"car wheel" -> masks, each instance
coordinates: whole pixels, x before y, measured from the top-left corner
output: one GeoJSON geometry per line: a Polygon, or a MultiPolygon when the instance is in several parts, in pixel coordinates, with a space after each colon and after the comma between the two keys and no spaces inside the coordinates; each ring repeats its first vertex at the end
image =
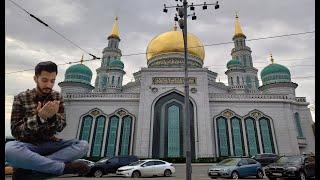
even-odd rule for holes
{"type": "Polygon", "coordinates": [[[262,170],[258,170],[257,173],[256,178],[259,179],[263,179],[263,177],[264,175],[262,170]]]}
{"type": "Polygon", "coordinates": [[[132,174],[132,178],[139,178],[141,175],[139,171],[134,171],[132,174]]]}
{"type": "Polygon", "coordinates": [[[239,177],[239,176],[238,172],[234,171],[233,171],[231,175],[231,178],[234,179],[238,179],[239,177]]]}
{"type": "Polygon", "coordinates": [[[95,170],[93,174],[95,178],[96,177],[102,177],[103,173],[101,170],[97,169],[98,170],[95,170]]]}
{"type": "Polygon", "coordinates": [[[167,170],[164,171],[164,176],[167,177],[172,175],[172,172],[171,171],[167,169],[167,170]]]}
{"type": "Polygon", "coordinates": [[[297,179],[302,180],[306,180],[306,176],[304,172],[302,171],[300,171],[299,174],[299,178],[297,179]]]}

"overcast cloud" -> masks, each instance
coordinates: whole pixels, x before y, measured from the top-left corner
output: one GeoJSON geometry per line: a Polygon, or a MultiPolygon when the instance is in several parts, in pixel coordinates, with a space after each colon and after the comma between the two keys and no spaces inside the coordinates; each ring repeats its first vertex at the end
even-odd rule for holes
{"type": "MultiPolygon", "coordinates": [[[[111,31],[115,16],[119,16],[120,39],[121,37],[120,48],[123,55],[145,52],[148,44],[152,38],[161,33],[171,30],[173,26],[174,9],[170,9],[167,14],[162,12],[163,4],[172,5],[178,4],[173,0],[107,0],[76,0],[30,0],[26,1],[13,0],[25,9],[45,22],[87,51],[101,58],[103,48],[107,46],[107,37],[111,31]]],[[[219,2],[221,8],[215,11],[211,5],[205,12],[200,7],[196,7],[197,21],[188,20],[188,31],[199,37],[205,45],[223,42],[230,42],[234,33],[235,11],[239,14],[242,30],[248,39],[311,31],[315,30],[315,0],[300,1],[296,0],[270,0],[266,1],[248,0],[225,0],[219,2]]],[[[81,56],[84,52],[59,36],[49,29],[33,19],[27,14],[7,0],[5,0],[5,18],[6,48],[5,55],[6,73],[27,69],[33,69],[38,62],[48,60],[56,62],[57,64],[80,60],[81,56]]],[[[293,81],[299,84],[295,94],[300,97],[306,97],[312,109],[312,114],[314,119],[315,84],[314,80],[315,70],[315,43],[314,34],[303,35],[255,41],[250,41],[246,44],[251,48],[254,66],[258,68],[259,81],[261,70],[270,63],[268,54],[272,53],[276,63],[285,65],[290,69],[293,81]],[[298,78],[307,76],[310,78],[298,78]]],[[[21,73],[6,74],[5,81],[6,97],[5,110],[6,114],[5,119],[6,135],[10,135],[10,116],[13,96],[20,92],[35,87],[32,77],[34,71],[26,71],[21,73]]],[[[230,53],[234,44],[226,44],[217,46],[205,46],[206,52],[204,66],[217,73],[220,80],[226,84],[227,80],[225,73],[227,61],[231,59],[230,53]]],[[[130,82],[133,78],[132,74],[141,68],[147,66],[145,55],[123,56],[126,74],[124,78],[124,83],[130,82]]],[[[57,83],[63,81],[65,71],[70,65],[59,66],[57,82],[54,88],[60,90],[57,83]]],[[[100,61],[84,62],[93,72],[92,85],[96,76],[96,70],[100,65],[100,61]]],[[[84,59],[91,58],[88,54],[84,54],[84,59]]],[[[205,1],[195,0],[194,3],[201,3],[205,1]]],[[[206,1],[211,3],[216,1],[206,1]]]]}

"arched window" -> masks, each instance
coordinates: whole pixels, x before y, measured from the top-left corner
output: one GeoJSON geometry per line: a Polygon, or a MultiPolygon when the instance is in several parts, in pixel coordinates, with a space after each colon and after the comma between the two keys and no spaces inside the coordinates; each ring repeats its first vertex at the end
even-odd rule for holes
{"type": "Polygon", "coordinates": [[[121,155],[129,155],[130,151],[130,146],[132,123],[132,117],[128,116],[127,116],[123,118],[122,122],[120,140],[120,146],[119,153],[121,155]]]}
{"type": "Polygon", "coordinates": [[[220,156],[229,156],[229,145],[228,128],[227,119],[223,117],[218,117],[217,120],[217,126],[218,142],[219,152],[220,156]]]}
{"type": "Polygon", "coordinates": [[[231,76],[230,80],[232,87],[233,85],[233,78],[231,76]]]}
{"type": "Polygon", "coordinates": [[[173,105],[168,108],[168,149],[168,157],[179,157],[180,155],[180,136],[179,117],[180,113],[179,111],[179,107],[175,105],[173,105]]]}
{"type": "Polygon", "coordinates": [[[257,133],[256,128],[255,120],[253,118],[249,117],[245,119],[246,134],[247,138],[247,144],[249,152],[249,156],[253,156],[259,153],[259,149],[257,133]]]}
{"type": "Polygon", "coordinates": [[[114,85],[114,76],[112,76],[112,83],[110,84],[114,85]]]}
{"type": "Polygon", "coordinates": [[[275,153],[274,149],[274,145],[273,141],[271,128],[270,124],[270,120],[264,117],[263,117],[259,119],[260,131],[261,137],[263,148],[263,152],[266,153],[275,153]]]}
{"type": "Polygon", "coordinates": [[[91,129],[93,120],[92,116],[88,115],[87,115],[83,117],[82,122],[81,128],[80,131],[79,139],[82,140],[87,140],[85,141],[89,142],[90,138],[91,129]]]}
{"type": "Polygon", "coordinates": [[[298,113],[296,112],[294,115],[296,126],[296,128],[298,136],[296,137],[300,138],[303,138],[304,137],[301,125],[300,117],[298,113]]]}
{"type": "Polygon", "coordinates": [[[240,85],[240,81],[238,75],[237,78],[237,85],[240,85]]]}
{"type": "Polygon", "coordinates": [[[243,156],[244,154],[244,149],[243,140],[242,131],[241,120],[239,118],[235,117],[231,118],[232,135],[233,145],[234,155],[237,156],[243,156]]]}
{"type": "Polygon", "coordinates": [[[95,127],[95,131],[94,131],[92,147],[91,156],[99,156],[100,158],[102,145],[104,134],[105,124],[106,118],[103,116],[99,116],[96,120],[95,127]]]}
{"type": "Polygon", "coordinates": [[[111,157],[115,155],[116,146],[117,138],[118,126],[119,118],[116,116],[112,116],[110,119],[108,127],[107,138],[106,145],[106,149],[105,154],[107,157],[111,157]]]}
{"type": "Polygon", "coordinates": [[[118,86],[120,86],[120,78],[119,76],[117,82],[118,86]]]}
{"type": "Polygon", "coordinates": [[[247,86],[251,89],[252,88],[252,84],[251,79],[248,75],[246,78],[246,82],[247,86]]]}

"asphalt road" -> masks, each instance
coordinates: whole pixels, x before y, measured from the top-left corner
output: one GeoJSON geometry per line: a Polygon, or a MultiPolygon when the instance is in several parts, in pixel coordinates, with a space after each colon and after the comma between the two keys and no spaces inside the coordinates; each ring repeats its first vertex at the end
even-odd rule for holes
{"type": "MultiPolygon", "coordinates": [[[[195,180],[206,180],[210,179],[207,174],[208,167],[212,165],[210,164],[192,164],[192,179],[195,180]]],[[[185,164],[175,164],[176,169],[176,173],[171,177],[156,177],[138,178],[141,179],[146,179],[165,180],[185,180],[185,168],[186,170],[185,164]]],[[[82,179],[116,179],[114,180],[121,179],[133,179],[131,178],[126,178],[118,176],[114,174],[112,174],[106,175],[101,178],[87,177],[80,177],[73,175],[69,174],[71,175],[66,175],[60,176],[56,178],[51,178],[52,180],[71,179],[75,180],[82,179]]],[[[6,176],[5,180],[10,180],[13,178],[10,176],[6,176]]],[[[257,177],[254,176],[250,177],[245,178],[247,179],[257,179],[255,178],[257,177]]],[[[268,179],[265,175],[263,179],[268,179]]],[[[223,178],[219,178],[217,179],[221,179],[223,178]]]]}

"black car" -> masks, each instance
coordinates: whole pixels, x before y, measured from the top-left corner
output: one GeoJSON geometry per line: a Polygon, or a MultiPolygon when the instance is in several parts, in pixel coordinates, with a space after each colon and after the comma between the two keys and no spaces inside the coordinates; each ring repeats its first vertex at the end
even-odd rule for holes
{"type": "Polygon", "coordinates": [[[254,159],[259,162],[262,166],[265,166],[278,160],[279,158],[280,157],[276,154],[270,153],[265,153],[261,154],[258,154],[252,157],[254,159]]]}
{"type": "Polygon", "coordinates": [[[295,155],[293,156],[284,156],[278,159],[275,163],[269,164],[269,165],[265,167],[265,173],[267,177],[271,180],[275,180],[277,178],[294,178],[302,180],[315,176],[315,156],[313,155],[295,155]]]}
{"type": "Polygon", "coordinates": [[[92,166],[88,175],[91,176],[97,177],[101,177],[106,174],[111,173],[116,173],[116,170],[120,167],[128,165],[139,160],[137,156],[132,155],[128,155],[126,156],[115,156],[111,158],[104,158],[98,161],[92,166]]]}

